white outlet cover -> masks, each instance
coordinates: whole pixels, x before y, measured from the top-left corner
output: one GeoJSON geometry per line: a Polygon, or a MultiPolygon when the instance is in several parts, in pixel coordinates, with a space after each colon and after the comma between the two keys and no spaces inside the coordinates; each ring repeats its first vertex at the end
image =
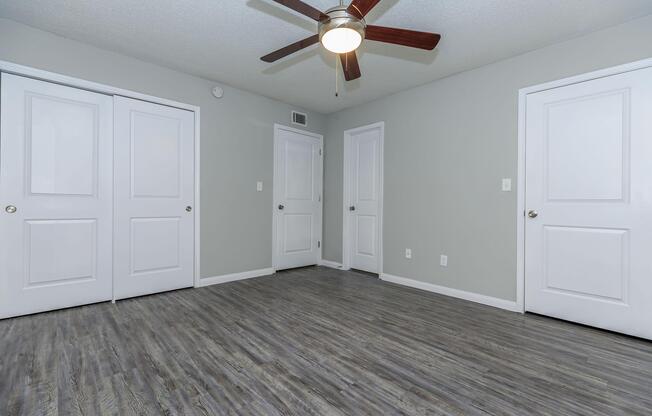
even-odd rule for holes
{"type": "Polygon", "coordinates": [[[412,257],[412,250],[410,248],[406,248],[405,251],[405,256],[407,259],[411,259],[412,257]]]}
{"type": "Polygon", "coordinates": [[[262,192],[263,190],[263,183],[262,181],[258,181],[256,187],[256,188],[258,192],[262,192]]]}
{"type": "Polygon", "coordinates": [[[445,267],[447,267],[448,260],[448,256],[446,255],[441,255],[440,258],[440,266],[445,267]]]}
{"type": "Polygon", "coordinates": [[[511,178],[503,178],[502,181],[502,191],[506,192],[510,192],[512,189],[512,183],[511,178]]]}

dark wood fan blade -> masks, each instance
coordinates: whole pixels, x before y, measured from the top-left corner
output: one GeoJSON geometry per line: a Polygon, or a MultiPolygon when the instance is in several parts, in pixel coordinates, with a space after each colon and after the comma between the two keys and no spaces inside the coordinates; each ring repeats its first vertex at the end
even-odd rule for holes
{"type": "Polygon", "coordinates": [[[361,77],[361,73],[355,50],[351,52],[342,54],[339,55],[346,81],[354,80],[361,77]]]}
{"type": "Polygon", "coordinates": [[[349,13],[361,19],[371,10],[378,4],[380,0],[353,0],[347,9],[349,13]]]}
{"type": "Polygon", "coordinates": [[[319,42],[319,35],[314,35],[310,37],[302,40],[301,40],[271,53],[262,57],[261,56],[261,60],[269,63],[274,62],[282,58],[319,42]]]}
{"type": "Polygon", "coordinates": [[[299,0],[274,0],[274,1],[287,7],[300,13],[317,21],[328,19],[328,16],[317,9],[299,0]]]}
{"type": "Polygon", "coordinates": [[[438,34],[401,29],[369,25],[368,24],[365,34],[365,39],[400,45],[428,50],[432,50],[436,47],[440,40],[441,36],[438,34]]]}

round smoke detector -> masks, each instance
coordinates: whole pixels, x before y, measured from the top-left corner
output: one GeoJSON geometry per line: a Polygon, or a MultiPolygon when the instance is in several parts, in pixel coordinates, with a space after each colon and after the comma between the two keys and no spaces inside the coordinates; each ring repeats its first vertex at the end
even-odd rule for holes
{"type": "Polygon", "coordinates": [[[224,92],[223,88],[219,87],[220,86],[215,86],[212,90],[212,92],[213,96],[219,99],[223,97],[224,96],[224,92]]]}

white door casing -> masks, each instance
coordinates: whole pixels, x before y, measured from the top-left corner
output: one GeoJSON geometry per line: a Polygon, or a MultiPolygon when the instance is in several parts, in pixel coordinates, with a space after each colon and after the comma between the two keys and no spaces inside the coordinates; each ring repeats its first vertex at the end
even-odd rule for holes
{"type": "Polygon", "coordinates": [[[384,123],[377,123],[372,125],[345,131],[344,136],[344,197],[343,264],[345,269],[353,268],[374,273],[382,273],[382,217],[383,195],[383,167],[384,123]]]}
{"type": "Polygon", "coordinates": [[[0,137],[0,227],[2,234],[0,241],[0,318],[20,315],[109,300],[112,294],[112,200],[113,116],[112,97],[60,85],[3,73],[1,94],[2,124],[0,137]]]}
{"type": "Polygon", "coordinates": [[[652,242],[652,143],[652,67],[542,91],[527,95],[525,119],[526,151],[526,211],[537,211],[525,219],[525,309],[530,311],[628,334],[652,339],[652,257],[650,251],[652,242]]]}
{"type": "Polygon", "coordinates": [[[322,210],[322,150],[323,136],[279,125],[275,125],[274,144],[274,194],[273,221],[274,225],[273,236],[273,267],[278,270],[318,264],[321,256],[322,210]]]}
{"type": "Polygon", "coordinates": [[[189,111],[122,97],[115,97],[115,205],[114,284],[115,298],[119,299],[192,286],[194,281],[194,193],[195,189],[194,154],[194,114],[189,111]]]}

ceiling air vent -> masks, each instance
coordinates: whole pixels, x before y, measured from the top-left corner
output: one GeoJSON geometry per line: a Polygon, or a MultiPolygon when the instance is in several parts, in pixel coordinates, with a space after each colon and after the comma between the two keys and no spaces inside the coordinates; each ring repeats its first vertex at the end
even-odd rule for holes
{"type": "Polygon", "coordinates": [[[292,123],[296,125],[305,126],[303,127],[307,126],[307,115],[303,113],[292,111],[292,123]]]}

